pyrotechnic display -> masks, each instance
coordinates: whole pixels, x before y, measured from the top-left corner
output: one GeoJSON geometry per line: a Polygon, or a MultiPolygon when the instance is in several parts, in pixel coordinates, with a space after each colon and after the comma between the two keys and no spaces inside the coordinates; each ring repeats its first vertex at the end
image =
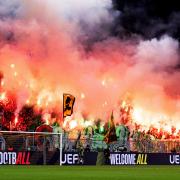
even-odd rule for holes
{"type": "Polygon", "coordinates": [[[105,0],[101,1],[93,0],[87,2],[79,0],[77,2],[72,0],[68,2],[63,0],[59,1],[55,0],[45,0],[43,3],[39,0],[27,1],[17,0],[7,1],[1,1],[0,16],[0,39],[1,43],[0,52],[0,97],[1,111],[5,114],[2,120],[2,126],[8,130],[28,130],[32,124],[37,123],[37,119],[42,123],[50,125],[56,122],[64,128],[80,129],[85,128],[87,123],[93,125],[100,118],[102,127],[107,122],[112,110],[114,111],[114,120],[117,125],[123,123],[133,131],[137,124],[141,131],[147,132],[153,130],[158,133],[158,137],[164,139],[179,138],[180,132],[180,102],[179,98],[180,92],[179,85],[179,43],[177,39],[172,36],[167,32],[158,37],[150,37],[146,39],[135,34],[125,38],[119,38],[125,34],[126,29],[118,29],[116,22],[119,16],[121,16],[119,11],[113,7],[111,0],[105,0]],[[63,93],[72,93],[76,98],[76,102],[74,108],[74,114],[67,120],[63,118],[63,97],[63,93]],[[112,31],[119,31],[116,37],[112,31]],[[130,109],[129,117],[125,117],[130,109]],[[122,119],[126,119],[124,123],[122,119]]]}
{"type": "Polygon", "coordinates": [[[29,164],[88,165],[104,164],[113,165],[165,165],[180,164],[180,45],[180,7],[175,0],[161,2],[160,0],[0,0],[0,165],[9,164],[29,164]]]}

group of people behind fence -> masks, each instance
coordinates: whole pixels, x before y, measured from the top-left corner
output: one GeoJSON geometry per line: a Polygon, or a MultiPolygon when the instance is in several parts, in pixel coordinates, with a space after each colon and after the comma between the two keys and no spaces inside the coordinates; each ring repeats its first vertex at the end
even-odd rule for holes
{"type": "MultiPolygon", "coordinates": [[[[63,134],[62,145],[63,151],[70,152],[83,152],[81,151],[92,152],[103,151],[108,149],[112,152],[124,152],[124,151],[128,152],[157,153],[161,153],[180,152],[180,140],[164,140],[152,139],[147,136],[137,135],[135,132],[134,135],[128,138],[124,139],[120,138],[115,142],[109,143],[111,144],[106,144],[103,140],[99,140],[97,135],[93,138],[85,137],[81,138],[80,135],[78,138],[74,139],[69,138],[67,134],[63,134]]],[[[50,135],[45,137],[47,138],[41,137],[41,138],[31,135],[32,136],[16,134],[12,136],[12,134],[7,134],[5,135],[1,133],[0,136],[0,150],[2,151],[6,150],[11,147],[15,149],[34,151],[42,151],[45,147],[48,151],[52,151],[60,147],[59,137],[56,135],[50,135]]]]}

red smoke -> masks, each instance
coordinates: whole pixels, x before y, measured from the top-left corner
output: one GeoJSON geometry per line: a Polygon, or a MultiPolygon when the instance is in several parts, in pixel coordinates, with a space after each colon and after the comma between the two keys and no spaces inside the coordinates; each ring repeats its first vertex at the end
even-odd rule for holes
{"type": "Polygon", "coordinates": [[[120,40],[116,38],[106,36],[105,40],[93,44],[90,51],[85,50],[84,45],[80,40],[85,39],[83,30],[75,20],[70,21],[63,17],[59,16],[46,6],[40,7],[41,3],[35,4],[33,0],[32,2],[27,4],[23,1],[25,10],[23,18],[15,19],[8,19],[4,22],[0,21],[0,28],[7,32],[11,32],[13,37],[10,42],[4,39],[4,34],[0,35],[0,69],[3,75],[1,78],[1,100],[3,100],[3,93],[12,92],[17,100],[17,105],[16,114],[24,104],[30,104],[35,105],[37,109],[41,107],[45,115],[54,111],[61,113],[62,109],[62,93],[72,93],[76,98],[75,108],[73,118],[80,122],[83,121],[83,115],[86,114],[86,118],[92,121],[100,117],[105,122],[112,109],[115,111],[115,120],[120,123],[119,110],[119,103],[122,99],[126,99],[127,95],[131,97],[131,102],[134,108],[132,121],[142,125],[142,129],[148,130],[152,125],[158,129],[163,128],[170,132],[173,125],[177,128],[177,133],[180,128],[180,109],[179,111],[180,103],[179,97],[180,91],[178,84],[180,77],[179,71],[174,71],[179,59],[178,42],[170,37],[165,36],[160,39],[154,39],[147,41],[139,40],[120,40]]]}

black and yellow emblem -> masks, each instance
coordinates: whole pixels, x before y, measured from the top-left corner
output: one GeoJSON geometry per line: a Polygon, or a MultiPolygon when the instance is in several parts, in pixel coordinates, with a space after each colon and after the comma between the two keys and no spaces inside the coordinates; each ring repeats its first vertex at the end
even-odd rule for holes
{"type": "Polygon", "coordinates": [[[71,116],[73,112],[73,108],[75,101],[75,97],[73,95],[69,94],[63,94],[63,117],[70,116],[71,116]]]}

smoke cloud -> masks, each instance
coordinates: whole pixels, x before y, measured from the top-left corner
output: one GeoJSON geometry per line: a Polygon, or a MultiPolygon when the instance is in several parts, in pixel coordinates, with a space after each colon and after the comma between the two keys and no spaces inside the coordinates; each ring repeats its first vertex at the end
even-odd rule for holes
{"type": "Polygon", "coordinates": [[[128,94],[132,97],[134,106],[139,110],[143,109],[148,115],[148,119],[141,114],[146,121],[142,122],[148,124],[159,123],[163,117],[172,125],[180,125],[178,118],[180,114],[179,107],[179,102],[180,88],[177,86],[180,79],[180,74],[178,70],[179,60],[179,44],[178,40],[166,33],[161,37],[146,39],[141,36],[128,36],[125,38],[120,38],[111,33],[116,19],[121,13],[113,9],[113,3],[109,0],[89,0],[88,2],[83,0],[44,0],[43,2],[39,0],[28,1],[22,0],[0,0],[0,69],[4,75],[4,88],[15,93],[20,107],[27,101],[33,103],[45,103],[47,110],[55,107],[59,112],[62,107],[62,96],[63,92],[70,93],[76,96],[75,113],[77,117],[81,114],[88,114],[88,118],[101,118],[106,121],[110,111],[115,110],[115,120],[119,121],[118,110],[118,102],[128,94]],[[153,121],[154,116],[159,117],[153,121]]]}

